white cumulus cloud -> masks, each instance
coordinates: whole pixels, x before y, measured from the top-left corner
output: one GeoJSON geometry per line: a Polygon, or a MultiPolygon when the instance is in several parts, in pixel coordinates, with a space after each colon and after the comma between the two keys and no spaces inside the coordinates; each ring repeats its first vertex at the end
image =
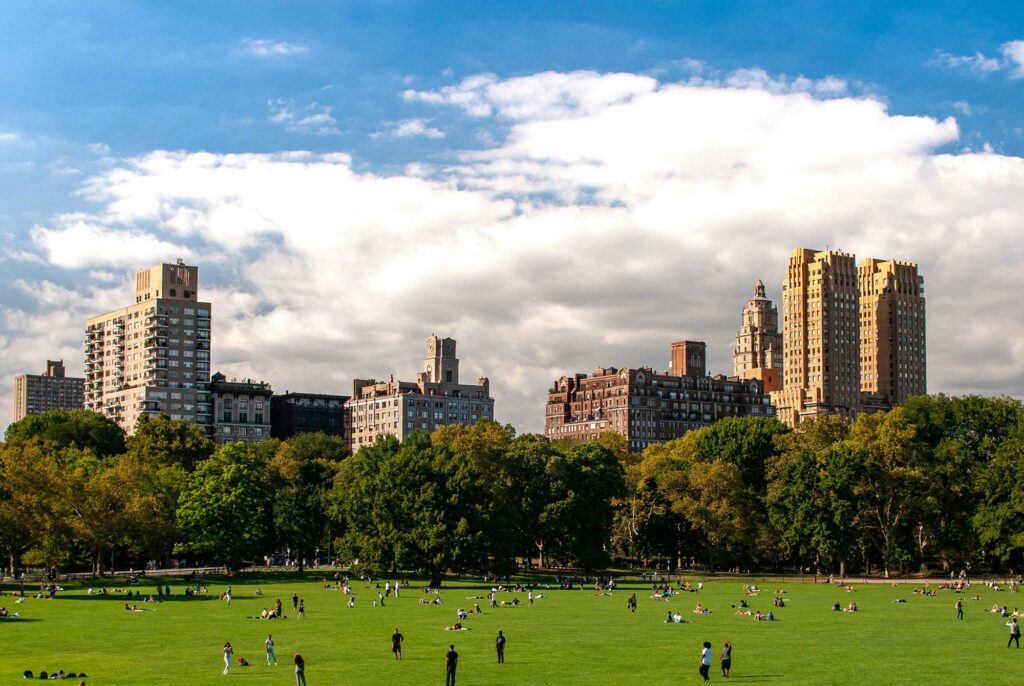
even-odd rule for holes
{"type": "MultiPolygon", "coordinates": [[[[560,374],[588,371],[599,365],[667,365],[667,343],[684,337],[707,340],[712,371],[731,372],[731,344],[752,284],[762,278],[777,302],[789,252],[796,247],[841,248],[861,256],[918,261],[928,292],[930,390],[1024,395],[1024,327],[1017,295],[1024,289],[1020,228],[1024,220],[1024,159],[990,151],[950,153],[960,134],[955,120],[891,114],[879,99],[849,96],[839,80],[766,77],[752,69],[743,81],[663,82],[642,74],[548,73],[504,79],[486,73],[437,91],[407,91],[405,99],[443,111],[453,107],[478,118],[480,127],[502,131],[493,145],[410,163],[403,171],[366,171],[344,154],[224,154],[158,151],[124,162],[86,181],[82,193],[93,209],[34,231],[36,246],[56,266],[113,271],[182,256],[207,268],[202,295],[215,302],[214,365],[230,374],[267,379],[278,389],[348,392],[352,378],[414,377],[422,358],[422,339],[434,332],[458,338],[463,377],[491,376],[497,417],[527,431],[541,429],[547,388],[560,374]]],[[[67,342],[81,337],[78,311],[67,322],[67,342]]],[[[52,304],[60,298],[40,289],[34,297],[52,304]]]]}

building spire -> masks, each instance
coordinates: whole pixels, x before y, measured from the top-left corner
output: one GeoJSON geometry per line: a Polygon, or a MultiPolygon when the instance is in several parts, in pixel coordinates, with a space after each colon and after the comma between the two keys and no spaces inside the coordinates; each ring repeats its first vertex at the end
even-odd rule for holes
{"type": "Polygon", "coordinates": [[[763,283],[759,278],[754,289],[754,294],[755,298],[765,298],[766,296],[765,288],[763,283]]]}

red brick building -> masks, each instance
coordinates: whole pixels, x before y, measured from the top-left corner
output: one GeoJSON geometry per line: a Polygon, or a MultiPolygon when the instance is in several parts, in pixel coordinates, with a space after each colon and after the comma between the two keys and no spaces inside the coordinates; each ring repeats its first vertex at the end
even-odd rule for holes
{"type": "Polygon", "coordinates": [[[703,342],[681,341],[672,344],[671,371],[663,373],[647,368],[598,368],[591,375],[581,374],[560,377],[549,391],[545,421],[545,435],[552,440],[588,441],[606,432],[616,432],[626,437],[632,450],[641,450],[652,444],[668,441],[725,417],[754,416],[775,416],[761,380],[706,375],[706,347],[703,342]]]}

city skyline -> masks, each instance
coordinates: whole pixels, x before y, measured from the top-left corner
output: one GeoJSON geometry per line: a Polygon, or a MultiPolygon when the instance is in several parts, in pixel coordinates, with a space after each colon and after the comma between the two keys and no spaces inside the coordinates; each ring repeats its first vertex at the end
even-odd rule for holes
{"type": "MultiPolygon", "coordinates": [[[[70,376],[81,376],[82,324],[88,316],[122,307],[138,267],[181,259],[203,268],[203,299],[214,304],[217,323],[213,367],[231,377],[263,379],[278,390],[347,394],[353,377],[414,378],[418,368],[407,352],[433,330],[455,338],[474,352],[461,369],[465,378],[491,377],[498,420],[539,433],[544,420],[540,402],[553,378],[602,365],[667,368],[665,340],[707,340],[709,369],[729,373],[740,314],[758,278],[778,305],[789,252],[798,245],[915,262],[928,281],[928,391],[1024,397],[1024,323],[1019,302],[1024,258],[1024,137],[1017,117],[1024,98],[1024,21],[1010,2],[975,8],[908,3],[897,14],[869,4],[839,13],[794,6],[769,14],[749,6],[653,4],[636,13],[609,7],[482,6],[479,13],[457,12],[453,6],[412,2],[387,10],[348,4],[287,12],[231,4],[196,23],[183,9],[113,3],[65,10],[14,2],[0,10],[0,57],[7,61],[0,111],[0,376],[35,372],[41,358],[64,359],[70,376]],[[515,46],[492,39],[501,26],[511,26],[515,46]],[[960,12],[971,20],[955,26],[934,19],[960,12]]],[[[12,416],[10,385],[0,395],[0,427],[12,416]]]]}

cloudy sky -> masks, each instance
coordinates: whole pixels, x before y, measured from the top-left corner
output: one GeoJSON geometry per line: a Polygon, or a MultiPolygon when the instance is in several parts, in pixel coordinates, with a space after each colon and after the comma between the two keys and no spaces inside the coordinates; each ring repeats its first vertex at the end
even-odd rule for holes
{"type": "Polygon", "coordinates": [[[0,428],[10,419],[10,379],[60,357],[80,375],[84,319],[131,301],[134,270],[180,257],[201,267],[201,296],[214,302],[214,368],[234,376],[266,379],[278,390],[349,393],[353,377],[415,377],[430,333],[456,337],[464,378],[491,377],[498,418],[528,432],[541,429],[546,389],[556,377],[605,365],[667,367],[668,342],[684,337],[707,340],[712,371],[731,372],[731,348],[741,309],[759,277],[777,301],[788,255],[797,245],[917,261],[927,282],[930,391],[1024,396],[1024,16],[1013,2],[862,2],[841,10],[822,10],[823,3],[703,2],[380,2],[251,3],[246,2],[5,2],[0,9],[0,327],[0,428]]]}

